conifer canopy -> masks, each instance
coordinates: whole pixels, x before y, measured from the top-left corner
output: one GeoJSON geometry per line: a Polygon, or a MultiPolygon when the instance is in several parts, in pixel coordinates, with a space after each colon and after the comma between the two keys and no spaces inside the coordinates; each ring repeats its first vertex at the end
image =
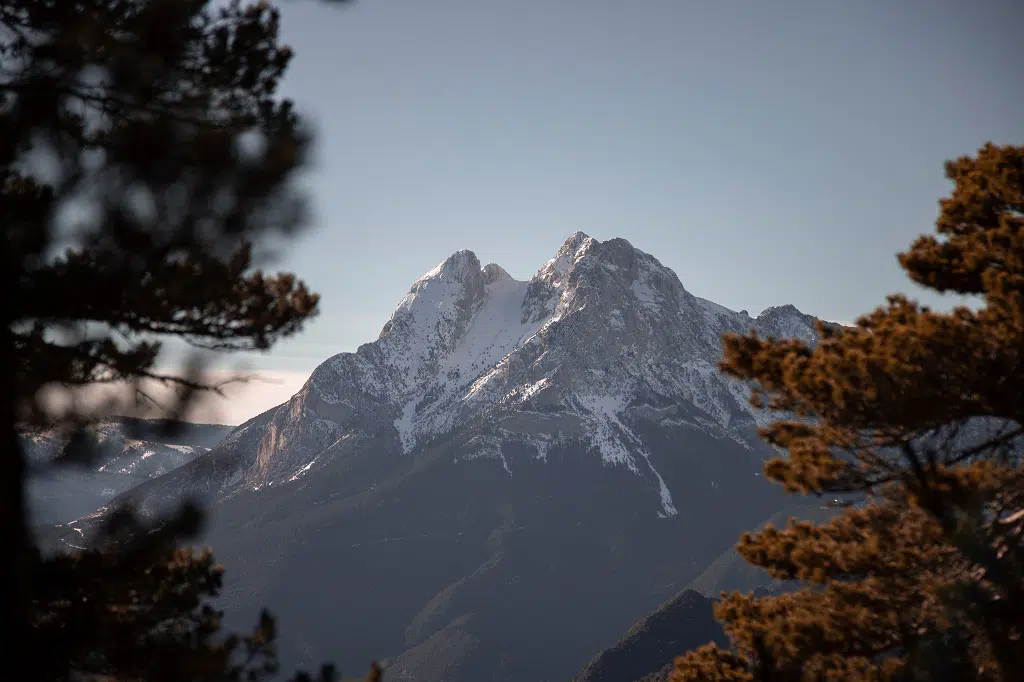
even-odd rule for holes
{"type": "MultiPolygon", "coordinates": [[[[305,201],[293,178],[307,160],[312,138],[291,102],[276,94],[293,52],[279,41],[280,13],[265,1],[251,4],[202,0],[6,0],[0,4],[0,244],[0,383],[0,615],[4,665],[9,677],[36,680],[200,681],[261,679],[277,670],[273,620],[265,613],[250,636],[221,633],[221,616],[209,603],[221,586],[222,573],[209,552],[182,549],[178,543],[199,530],[200,510],[187,505],[174,517],[142,522],[127,510],[116,516],[105,544],[76,554],[42,555],[29,528],[24,501],[25,463],[17,429],[52,419],[39,402],[40,388],[157,379],[183,388],[179,411],[196,391],[210,388],[200,372],[166,373],[159,364],[161,338],[176,337],[198,348],[226,350],[264,349],[299,330],[317,311],[318,297],[291,273],[271,274],[255,269],[268,238],[289,238],[305,225],[305,201]]],[[[89,439],[83,415],[69,414],[59,425],[74,430],[69,453],[87,456],[89,439]]],[[[325,666],[320,678],[331,679],[334,670],[325,666]]]]}

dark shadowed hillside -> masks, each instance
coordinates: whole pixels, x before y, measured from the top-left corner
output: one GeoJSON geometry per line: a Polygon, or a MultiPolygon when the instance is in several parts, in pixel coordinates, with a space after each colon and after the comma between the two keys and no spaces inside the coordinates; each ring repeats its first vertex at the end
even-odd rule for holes
{"type": "MultiPolygon", "coordinates": [[[[736,551],[733,544],[712,562],[688,585],[688,589],[694,590],[709,598],[717,599],[721,593],[730,591],[749,592],[761,588],[773,591],[780,587],[781,583],[772,579],[766,571],[745,561],[736,551]]],[[[782,510],[774,514],[757,528],[761,528],[770,523],[777,528],[784,528],[790,518],[822,523],[833,517],[839,510],[827,506],[825,499],[817,500],[812,498],[798,501],[788,505],[782,510]]]]}
{"type": "Polygon", "coordinates": [[[574,682],[634,682],[642,679],[650,681],[666,679],[675,655],[710,641],[724,645],[727,640],[713,613],[713,600],[691,590],[684,590],[632,627],[616,645],[601,652],[574,678],[574,682]]]}

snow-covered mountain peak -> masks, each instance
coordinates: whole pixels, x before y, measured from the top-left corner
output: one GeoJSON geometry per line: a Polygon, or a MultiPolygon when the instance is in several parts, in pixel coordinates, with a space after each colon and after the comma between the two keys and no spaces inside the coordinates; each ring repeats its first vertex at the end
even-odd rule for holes
{"type": "Polygon", "coordinates": [[[638,279],[650,280],[673,289],[681,289],[681,285],[673,272],[651,255],[637,249],[625,239],[615,237],[602,243],[578,231],[567,239],[555,256],[540,269],[531,282],[542,282],[554,288],[562,288],[582,281],[591,286],[601,284],[628,285],[638,279]],[[605,276],[592,279],[594,273],[599,271],[605,276]]]}
{"type": "Polygon", "coordinates": [[[499,265],[493,263],[483,266],[483,275],[485,283],[488,284],[498,281],[502,281],[513,280],[512,276],[499,265]]]}
{"type": "Polygon", "coordinates": [[[783,304],[785,305],[773,306],[764,309],[755,319],[763,323],[783,318],[802,315],[798,309],[793,304],[783,304]]]}
{"type": "Polygon", "coordinates": [[[597,242],[593,238],[581,231],[576,231],[567,238],[563,243],[556,254],[556,258],[567,254],[571,254],[575,255],[580,254],[581,249],[585,250],[597,242]]]}
{"type": "Polygon", "coordinates": [[[406,332],[411,325],[414,329],[418,324],[428,331],[455,306],[472,304],[472,297],[481,295],[484,282],[479,260],[472,251],[462,250],[453,254],[415,281],[380,334],[381,339],[391,335],[396,327],[406,332]]]}
{"type": "Polygon", "coordinates": [[[529,281],[517,281],[496,263],[483,266],[471,251],[458,251],[414,282],[376,341],[331,358],[315,370],[303,390],[272,416],[260,441],[255,466],[242,477],[248,484],[263,485],[305,473],[327,453],[374,444],[413,457],[432,443],[447,442],[459,458],[496,458],[511,475],[517,457],[529,456],[544,460],[552,449],[579,442],[606,465],[624,467],[657,486],[663,515],[675,513],[671,495],[651,462],[645,433],[664,428],[694,429],[746,444],[761,417],[747,404],[748,388],[719,373],[722,334],[756,329],[760,334],[814,339],[814,319],[787,305],[767,310],[755,319],[690,294],[672,270],[622,238],[600,242],[581,232],[571,235],[529,281]]]}
{"type": "Polygon", "coordinates": [[[572,271],[579,262],[585,257],[596,242],[592,238],[581,232],[576,232],[567,239],[559,249],[556,254],[541,267],[530,281],[535,291],[546,289],[549,294],[565,286],[572,271]]]}
{"type": "Polygon", "coordinates": [[[768,307],[758,315],[755,321],[755,328],[760,335],[778,338],[794,338],[807,342],[814,342],[818,340],[818,334],[815,328],[815,318],[800,312],[796,307],[790,304],[768,307]]]}
{"type": "Polygon", "coordinates": [[[463,249],[454,253],[425,274],[414,284],[414,289],[422,283],[433,280],[450,282],[459,281],[467,277],[471,277],[481,269],[479,260],[473,251],[463,249]]]}
{"type": "Polygon", "coordinates": [[[613,312],[624,307],[639,311],[666,307],[672,310],[681,299],[693,299],[685,290],[674,273],[651,256],[635,248],[625,239],[617,238],[600,242],[578,231],[567,239],[554,257],[545,263],[530,281],[524,308],[525,318],[532,320],[552,319],[557,321],[586,308],[593,310],[604,309],[616,319],[622,312],[613,312]]]}

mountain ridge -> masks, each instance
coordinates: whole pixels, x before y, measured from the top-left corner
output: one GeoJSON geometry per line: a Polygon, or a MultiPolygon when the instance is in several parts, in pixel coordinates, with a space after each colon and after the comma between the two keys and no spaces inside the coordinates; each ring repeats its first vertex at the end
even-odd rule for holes
{"type": "Polygon", "coordinates": [[[606,465],[623,467],[656,485],[661,516],[676,514],[673,499],[627,421],[637,416],[679,421],[731,439],[748,448],[763,417],[747,404],[747,387],[717,373],[721,333],[754,330],[766,335],[816,340],[815,319],[788,305],[772,307],[754,319],[690,294],[670,269],[621,238],[600,242],[578,231],[527,281],[516,280],[497,264],[483,265],[472,251],[460,250],[417,279],[375,341],[324,360],[292,399],[238,427],[221,447],[222,472],[211,480],[209,462],[180,471],[182,477],[202,471],[191,492],[226,496],[241,487],[259,488],[306,475],[328,461],[332,453],[376,440],[396,438],[404,455],[451,431],[478,422],[499,424],[499,434],[479,433],[463,457],[493,459],[511,476],[516,463],[504,454],[502,445],[515,440],[542,461],[551,445],[565,438],[583,437],[606,465]],[[264,423],[256,447],[246,435],[254,423],[264,423]],[[246,456],[232,457],[232,438],[242,444],[246,456]]]}
{"type": "Polygon", "coordinates": [[[718,373],[722,333],[750,330],[816,340],[814,318],[782,305],[753,318],[691,295],[668,267],[620,238],[601,242],[576,232],[525,282],[465,251],[457,252],[416,280],[376,340],[323,361],[291,400],[240,425],[210,452],[125,494],[74,524],[73,538],[90,534],[118,502],[133,501],[143,513],[159,513],[189,495],[209,504],[209,525],[202,539],[230,569],[223,599],[230,624],[248,628],[256,604],[267,604],[282,618],[282,662],[305,665],[334,658],[345,668],[365,666],[365,656],[391,660],[390,676],[432,669],[424,681],[569,679],[594,653],[688,584],[743,531],[782,509],[785,494],[761,478],[762,461],[776,454],[756,436],[764,417],[747,404],[747,387],[718,373]],[[614,585],[615,599],[594,598],[614,585]]]}

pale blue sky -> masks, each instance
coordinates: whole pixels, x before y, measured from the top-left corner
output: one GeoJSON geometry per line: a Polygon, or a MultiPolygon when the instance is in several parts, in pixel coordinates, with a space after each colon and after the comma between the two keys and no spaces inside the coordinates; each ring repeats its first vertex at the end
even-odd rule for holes
{"type": "Polygon", "coordinates": [[[974,151],[984,142],[1024,143],[1024,2],[987,0],[362,0],[346,10],[307,0],[282,3],[283,38],[297,53],[282,89],[318,127],[317,162],[307,175],[316,215],[313,228],[289,248],[280,266],[298,272],[323,298],[321,316],[302,334],[252,363],[267,370],[307,373],[323,359],[373,339],[415,279],[457,249],[468,248],[521,279],[530,277],[572,232],[581,230],[600,240],[622,236],[675,270],[687,290],[737,310],[789,303],[820,317],[845,321],[871,309],[893,291],[912,291],[893,255],[933,226],[938,199],[948,191],[942,161],[974,151]]]}

